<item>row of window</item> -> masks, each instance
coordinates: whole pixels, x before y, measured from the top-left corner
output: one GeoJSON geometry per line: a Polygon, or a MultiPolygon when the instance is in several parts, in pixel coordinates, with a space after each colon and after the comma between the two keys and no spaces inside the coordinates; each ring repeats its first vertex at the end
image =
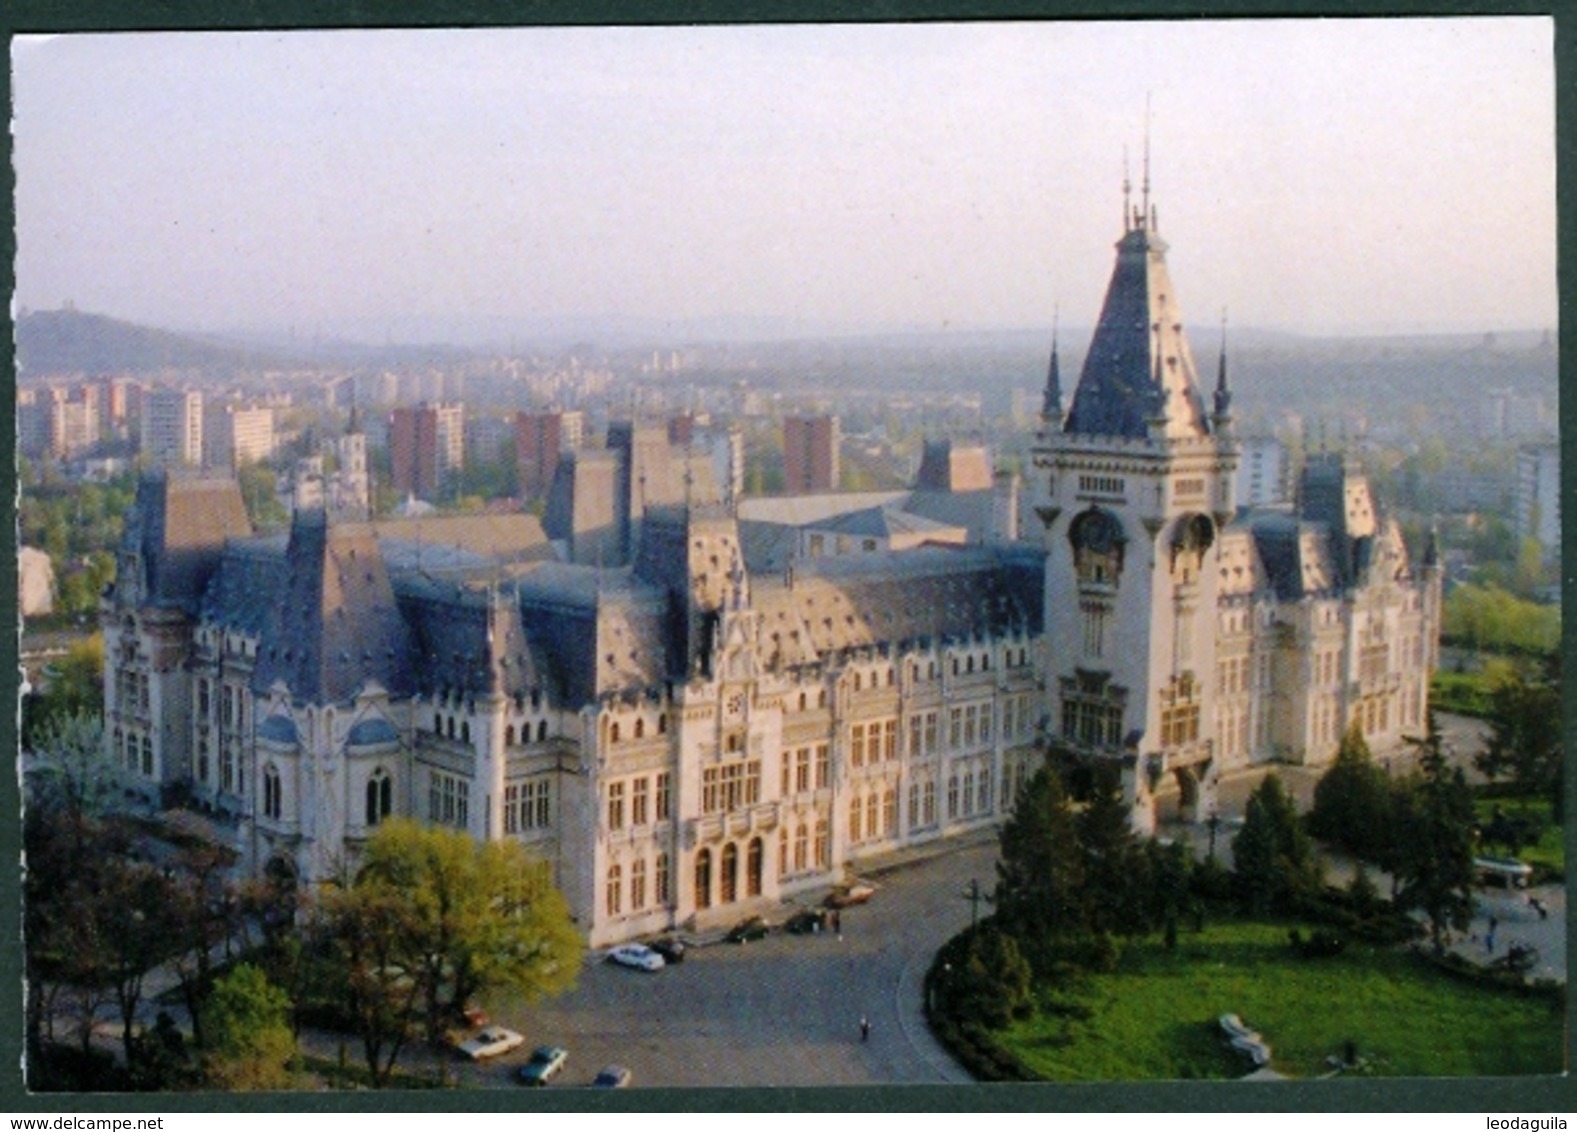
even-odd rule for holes
{"type": "Polygon", "coordinates": [[[132,773],[151,778],[154,774],[153,748],[150,736],[116,728],[113,732],[112,744],[115,762],[132,773]]]}
{"type": "MultiPolygon", "coordinates": [[[[548,721],[544,719],[538,721],[535,728],[536,734],[535,741],[539,743],[546,741],[548,737],[548,721]]],[[[521,725],[518,734],[518,740],[520,744],[531,743],[532,724],[526,723],[521,725]]],[[[514,724],[506,725],[505,734],[505,745],[511,747],[517,745],[517,732],[514,724]]]]}
{"type": "MultiPolygon", "coordinates": [[[[630,738],[634,740],[640,740],[646,737],[646,720],[638,716],[632,723],[630,738]]],[[[623,730],[620,721],[615,720],[610,723],[608,730],[608,739],[610,743],[620,743],[623,739],[623,730]]],[[[656,734],[662,735],[667,733],[668,719],[666,713],[660,713],[656,719],[656,734]]],[[[545,723],[541,729],[541,737],[545,738],[545,723]]]]}
{"type": "Polygon", "coordinates": [[[149,675],[121,667],[116,674],[116,706],[119,710],[127,712],[135,711],[146,715],[150,709],[149,675]]]}
{"type": "Polygon", "coordinates": [[[850,756],[853,767],[863,767],[868,760],[873,764],[880,761],[897,759],[898,753],[898,722],[896,718],[883,721],[872,721],[868,723],[854,723],[851,728],[850,756]]]}
{"type": "MultiPolygon", "coordinates": [[[[220,705],[220,721],[225,728],[243,729],[245,721],[245,696],[242,690],[228,684],[221,684],[220,705]]],[[[211,685],[209,679],[199,679],[197,683],[197,714],[199,721],[208,722],[212,715],[211,685]]]]}
{"type": "MultiPolygon", "coordinates": [[[[628,824],[634,827],[644,826],[655,820],[659,822],[670,820],[672,807],[672,785],[671,772],[663,771],[653,775],[611,782],[605,786],[606,822],[609,830],[624,829],[628,817],[628,824]],[[626,812],[626,796],[630,806],[626,812]]],[[[737,768],[743,764],[732,764],[737,768]]]]}
{"type": "Polygon", "coordinates": [[[898,832],[897,787],[889,787],[881,791],[874,789],[854,793],[850,799],[848,832],[850,841],[855,844],[884,837],[894,837],[898,832]]]}
{"type": "Polygon", "coordinates": [[[463,829],[469,826],[469,783],[464,777],[432,769],[429,773],[428,817],[431,822],[463,829]]]}
{"type": "Polygon", "coordinates": [[[830,823],[825,816],[818,816],[815,821],[785,822],[779,829],[779,861],[778,870],[780,877],[788,877],[812,871],[823,871],[830,867],[830,823]]]}
{"type": "Polygon", "coordinates": [[[761,759],[748,759],[705,768],[702,777],[702,813],[709,814],[734,810],[746,805],[754,805],[760,801],[761,787],[761,759]]]}
{"type": "Polygon", "coordinates": [[[548,828],[551,824],[551,779],[544,777],[533,780],[506,785],[504,801],[504,828],[506,834],[518,834],[548,828]]]}
{"type": "Polygon", "coordinates": [[[1251,688],[1250,682],[1252,673],[1251,656],[1226,657],[1219,662],[1218,681],[1218,695],[1227,696],[1249,692],[1251,688]]]}
{"type": "MultiPolygon", "coordinates": [[[[651,906],[663,907],[672,903],[670,863],[668,853],[656,854],[652,876],[653,882],[649,891],[647,862],[645,858],[638,858],[630,863],[628,875],[628,908],[631,913],[638,913],[651,906]]],[[[609,866],[605,878],[605,908],[609,916],[623,916],[625,909],[625,870],[622,864],[616,863],[609,866]]]]}
{"type": "Polygon", "coordinates": [[[823,743],[812,747],[807,746],[783,752],[781,763],[781,796],[786,797],[828,787],[830,783],[830,750],[828,744],[823,743]]]}

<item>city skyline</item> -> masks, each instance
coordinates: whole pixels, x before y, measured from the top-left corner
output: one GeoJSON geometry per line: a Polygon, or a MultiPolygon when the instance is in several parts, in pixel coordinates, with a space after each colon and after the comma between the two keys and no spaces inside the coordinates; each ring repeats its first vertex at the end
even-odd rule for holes
{"type": "Polygon", "coordinates": [[[80,308],[178,329],[278,331],[399,341],[620,327],[676,336],[962,330],[1093,324],[1110,245],[1119,236],[1124,165],[1139,203],[1147,170],[1162,234],[1183,233],[1191,268],[1183,315],[1197,336],[1230,309],[1232,324],[1315,334],[1536,329],[1556,325],[1553,22],[1546,18],[1477,19],[436,30],[21,37],[13,42],[18,249],[16,306],[80,308]]]}

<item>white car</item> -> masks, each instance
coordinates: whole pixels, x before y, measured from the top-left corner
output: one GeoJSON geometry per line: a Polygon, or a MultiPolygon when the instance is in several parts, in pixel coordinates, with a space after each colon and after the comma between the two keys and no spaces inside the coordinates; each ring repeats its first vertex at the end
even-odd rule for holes
{"type": "Polygon", "coordinates": [[[628,944],[613,948],[608,957],[615,963],[649,972],[659,971],[666,965],[662,956],[643,944],[628,944]]]}
{"type": "Polygon", "coordinates": [[[504,1054],[524,1044],[525,1039],[521,1034],[499,1026],[489,1026],[461,1043],[458,1047],[460,1053],[474,1060],[479,1060],[504,1054]]]}

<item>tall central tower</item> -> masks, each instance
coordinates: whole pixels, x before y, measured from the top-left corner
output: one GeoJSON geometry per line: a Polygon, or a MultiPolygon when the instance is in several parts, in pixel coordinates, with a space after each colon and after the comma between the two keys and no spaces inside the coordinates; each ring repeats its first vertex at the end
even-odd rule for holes
{"type": "Polygon", "coordinates": [[[1213,805],[1216,780],[1214,697],[1220,531],[1234,513],[1232,486],[1239,452],[1233,435],[1224,350],[1212,405],[1202,396],[1153,208],[1130,208],[1125,184],[1124,229],[1105,301],[1071,405],[1064,411],[1055,334],[1034,458],[1034,508],[1045,533],[1048,702],[1054,753],[1067,762],[1118,767],[1135,828],[1149,833],[1155,825],[1155,794],[1169,774],[1179,783],[1184,818],[1202,820],[1213,805]]]}

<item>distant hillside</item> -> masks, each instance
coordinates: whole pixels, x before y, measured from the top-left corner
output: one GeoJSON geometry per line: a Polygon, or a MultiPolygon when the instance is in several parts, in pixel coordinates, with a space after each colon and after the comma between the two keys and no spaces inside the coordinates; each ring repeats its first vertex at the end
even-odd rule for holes
{"type": "Polygon", "coordinates": [[[29,312],[21,317],[17,325],[17,361],[21,376],[80,373],[132,373],[176,369],[228,370],[279,363],[279,358],[251,350],[197,339],[71,309],[29,312]]]}

